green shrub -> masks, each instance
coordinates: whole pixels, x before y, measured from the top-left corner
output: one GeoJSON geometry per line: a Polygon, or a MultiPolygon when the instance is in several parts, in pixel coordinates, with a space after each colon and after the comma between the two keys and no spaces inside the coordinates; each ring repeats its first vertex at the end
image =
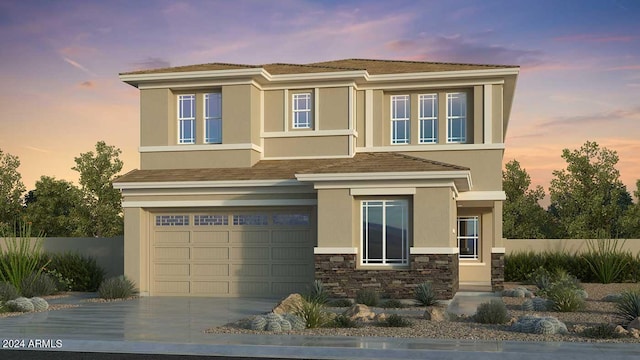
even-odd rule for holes
{"type": "Polygon", "coordinates": [[[425,282],[418,285],[415,290],[414,297],[419,304],[423,306],[431,306],[437,304],[437,298],[436,300],[437,295],[432,286],[431,282],[425,282]]]}
{"type": "Polygon", "coordinates": [[[329,314],[324,310],[324,305],[319,303],[313,302],[303,301],[300,305],[294,312],[294,314],[302,319],[306,324],[306,328],[315,328],[324,326],[330,321],[329,314]]]}
{"type": "Polygon", "coordinates": [[[378,306],[380,300],[378,292],[373,289],[361,289],[356,292],[355,302],[358,304],[362,304],[373,307],[378,306]]]}
{"type": "Polygon", "coordinates": [[[26,297],[46,296],[53,294],[57,291],[56,286],[54,280],[45,273],[40,273],[36,272],[25,278],[24,277],[21,283],[21,294],[26,297]]]}
{"type": "Polygon", "coordinates": [[[615,315],[622,323],[622,325],[626,327],[629,323],[638,317],[640,317],[640,289],[634,289],[622,293],[620,298],[615,304],[615,315]]]}
{"type": "Polygon", "coordinates": [[[540,268],[547,269],[562,269],[573,275],[584,282],[593,282],[593,276],[588,264],[583,256],[574,253],[570,253],[560,250],[548,251],[537,253],[532,251],[515,253],[505,256],[505,281],[534,283],[531,280],[532,274],[540,268]]]}
{"type": "Polygon", "coordinates": [[[46,269],[45,267],[44,273],[50,277],[54,281],[57,291],[64,292],[71,291],[73,287],[73,279],[67,278],[58,271],[54,269],[46,269]]]}
{"type": "Polygon", "coordinates": [[[507,255],[505,255],[505,281],[516,282],[523,282],[527,280],[527,276],[543,265],[539,254],[530,251],[528,252],[518,252],[507,255]]]}
{"type": "Polygon", "coordinates": [[[116,277],[113,277],[103,281],[100,285],[98,289],[98,293],[100,298],[107,299],[123,299],[131,297],[137,294],[137,291],[133,282],[124,276],[120,276],[116,277]]]}
{"type": "Polygon", "coordinates": [[[390,299],[384,302],[383,302],[381,306],[384,308],[403,308],[404,306],[404,304],[400,301],[396,299],[390,299]]]}
{"type": "Polygon", "coordinates": [[[6,282],[0,282],[0,302],[4,302],[18,298],[20,295],[16,287],[10,283],[6,282]]]}
{"type": "Polygon", "coordinates": [[[311,302],[315,302],[321,304],[326,304],[328,301],[328,294],[321,280],[315,280],[310,288],[307,293],[303,296],[307,301],[311,302]]]}
{"type": "Polygon", "coordinates": [[[494,299],[487,303],[483,303],[478,306],[476,313],[474,316],[475,321],[480,323],[487,324],[501,324],[506,322],[509,320],[508,313],[507,309],[505,305],[502,301],[494,299]]]}
{"type": "Polygon", "coordinates": [[[408,327],[412,325],[412,322],[397,314],[390,314],[384,321],[380,323],[382,326],[391,327],[408,327]]]}
{"type": "Polygon", "coordinates": [[[546,296],[552,303],[551,310],[559,312],[575,312],[584,309],[586,304],[580,290],[566,285],[562,283],[558,283],[551,286],[546,292],[546,296]]]}
{"type": "Polygon", "coordinates": [[[552,284],[552,275],[548,270],[541,266],[527,276],[527,282],[536,286],[541,292],[545,292],[552,284]]]}
{"type": "Polygon", "coordinates": [[[625,241],[620,242],[616,239],[597,239],[597,240],[587,240],[588,252],[583,255],[589,266],[595,278],[601,283],[606,284],[616,282],[621,280],[626,269],[633,260],[631,253],[622,251],[625,241]]]}
{"type": "Polygon", "coordinates": [[[341,307],[341,308],[345,307],[349,307],[354,304],[353,303],[351,300],[347,299],[335,299],[337,300],[333,300],[328,303],[328,306],[333,307],[341,307]]]}
{"type": "Polygon", "coordinates": [[[81,291],[92,292],[96,291],[104,279],[105,271],[97,263],[96,258],[84,256],[78,253],[68,252],[60,254],[49,254],[50,262],[46,269],[58,271],[64,278],[71,280],[71,291],[81,291]]]}
{"type": "Polygon", "coordinates": [[[623,336],[615,331],[615,326],[608,324],[600,324],[593,327],[586,328],[582,333],[583,336],[595,339],[613,339],[623,336]]]}
{"type": "Polygon", "coordinates": [[[342,328],[354,328],[359,327],[358,323],[347,316],[343,315],[337,315],[332,321],[330,324],[331,327],[342,328]]]}
{"type": "Polygon", "coordinates": [[[23,279],[34,273],[40,273],[42,270],[41,262],[42,250],[42,238],[44,234],[40,233],[36,235],[31,234],[31,223],[21,222],[14,230],[12,234],[5,238],[5,249],[0,247],[0,280],[12,284],[21,292],[22,288],[23,279]]]}

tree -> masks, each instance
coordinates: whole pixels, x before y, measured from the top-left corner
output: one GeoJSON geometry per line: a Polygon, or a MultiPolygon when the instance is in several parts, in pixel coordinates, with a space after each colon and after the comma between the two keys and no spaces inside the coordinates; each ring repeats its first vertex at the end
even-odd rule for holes
{"type": "Polygon", "coordinates": [[[105,237],[123,234],[123,222],[121,200],[121,195],[119,191],[113,188],[112,182],[117,174],[122,170],[123,162],[118,158],[122,151],[113,146],[109,146],[103,141],[98,141],[95,146],[96,151],[84,153],[75,158],[76,166],[72,168],[80,173],[80,182],[84,203],[82,211],[80,228],[83,235],[99,237],[105,237]]]}
{"type": "Polygon", "coordinates": [[[6,154],[0,149],[0,232],[12,227],[16,223],[22,207],[21,202],[21,197],[26,189],[21,179],[21,175],[17,170],[20,164],[18,157],[7,153],[6,154]]]}
{"type": "Polygon", "coordinates": [[[640,239],[640,179],[636,181],[636,190],[634,191],[634,195],[636,199],[636,203],[628,207],[621,220],[621,226],[624,238],[629,238],[640,239]]]}
{"type": "Polygon", "coordinates": [[[619,178],[619,172],[615,167],[618,161],[617,152],[600,147],[597,143],[587,141],[580,149],[572,151],[568,149],[563,150],[562,157],[567,163],[567,168],[553,171],[553,177],[550,188],[551,202],[550,209],[558,220],[569,238],[616,238],[621,235],[620,224],[621,217],[631,202],[631,198],[626,189],[619,178]]]}
{"type": "Polygon", "coordinates": [[[44,232],[47,236],[58,237],[69,237],[78,234],[80,226],[80,215],[82,207],[82,194],[79,188],[74,185],[70,182],[65,180],[57,180],[53,177],[43,176],[35,183],[35,190],[31,190],[25,197],[25,216],[32,224],[32,228],[35,233],[44,232]]]}
{"type": "Polygon", "coordinates": [[[546,238],[552,236],[553,228],[550,217],[538,203],[545,195],[543,188],[539,185],[534,189],[529,189],[531,182],[529,174],[522,168],[517,160],[512,160],[505,165],[506,170],[502,172],[503,188],[506,194],[506,198],[503,209],[503,233],[506,238],[535,238],[546,238]]]}

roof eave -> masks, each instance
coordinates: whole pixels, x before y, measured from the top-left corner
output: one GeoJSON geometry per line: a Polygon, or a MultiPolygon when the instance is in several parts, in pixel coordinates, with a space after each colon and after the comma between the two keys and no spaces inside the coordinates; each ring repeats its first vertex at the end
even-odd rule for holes
{"type": "Polygon", "coordinates": [[[426,72],[402,73],[383,74],[369,75],[366,79],[372,82],[401,81],[418,80],[446,79],[465,78],[492,77],[514,75],[518,75],[520,69],[516,67],[512,68],[484,69],[448,71],[426,72]]]}
{"type": "Polygon", "coordinates": [[[137,87],[143,83],[151,83],[161,81],[174,80],[172,81],[187,80],[222,79],[235,78],[263,78],[268,79],[272,76],[267,71],[262,68],[250,68],[248,69],[238,69],[220,70],[198,71],[176,72],[156,73],[134,74],[120,74],[119,76],[120,80],[133,86],[137,87]]]}

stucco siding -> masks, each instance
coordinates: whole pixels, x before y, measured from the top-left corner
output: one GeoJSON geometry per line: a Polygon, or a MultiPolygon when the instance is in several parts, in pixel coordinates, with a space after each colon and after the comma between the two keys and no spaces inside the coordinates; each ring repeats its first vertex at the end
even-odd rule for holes
{"type": "Polygon", "coordinates": [[[247,143],[251,143],[252,125],[252,108],[251,85],[232,85],[222,87],[222,124],[223,144],[247,143]]]}
{"type": "Polygon", "coordinates": [[[493,132],[492,137],[494,143],[500,143],[504,142],[503,137],[503,88],[501,84],[492,86],[493,91],[492,98],[492,115],[493,119],[492,130],[493,132]]]}
{"type": "Polygon", "coordinates": [[[348,112],[349,108],[348,99],[349,97],[348,93],[349,87],[339,87],[335,88],[319,88],[319,104],[315,104],[319,107],[319,119],[317,119],[320,130],[329,130],[348,129],[348,112]]]}
{"type": "Polygon", "coordinates": [[[264,128],[265,132],[279,132],[284,131],[284,90],[268,90],[264,92],[264,128]]]}
{"type": "Polygon", "coordinates": [[[349,152],[348,144],[349,146],[348,136],[324,136],[304,137],[302,132],[299,137],[271,138],[264,139],[265,149],[264,157],[297,157],[312,156],[316,157],[325,156],[347,156],[349,152]]]}
{"type": "Polygon", "coordinates": [[[253,150],[231,150],[199,151],[169,151],[140,153],[140,167],[142,170],[153,169],[178,169],[201,168],[215,168],[248,167],[253,165],[255,160],[252,156],[253,150]]]}
{"type": "Polygon", "coordinates": [[[318,240],[318,247],[353,247],[357,246],[357,242],[353,239],[353,227],[358,223],[358,219],[354,217],[354,201],[348,189],[320,189],[317,196],[318,200],[318,240]]]}
{"type": "Polygon", "coordinates": [[[365,101],[365,91],[356,91],[356,95],[355,97],[356,101],[355,112],[355,128],[359,135],[356,142],[356,147],[365,147],[365,139],[367,131],[365,121],[366,102],[365,101]]]}
{"type": "Polygon", "coordinates": [[[418,188],[414,197],[413,204],[413,247],[455,247],[456,245],[450,242],[451,225],[450,207],[451,197],[449,188],[418,188]]]}
{"type": "Polygon", "coordinates": [[[140,91],[140,142],[141,146],[161,146],[169,144],[170,133],[170,129],[177,127],[176,112],[170,110],[176,108],[171,106],[174,97],[170,90],[166,89],[150,89],[140,91]]]}

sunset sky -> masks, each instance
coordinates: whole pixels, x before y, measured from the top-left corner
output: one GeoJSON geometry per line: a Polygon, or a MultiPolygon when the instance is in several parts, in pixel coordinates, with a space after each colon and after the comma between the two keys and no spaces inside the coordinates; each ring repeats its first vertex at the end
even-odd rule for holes
{"type": "Polygon", "coordinates": [[[620,176],[631,193],[635,188],[635,180],[640,178],[640,0],[587,1],[444,0],[440,1],[256,1],[59,1],[1,0],[0,11],[0,150],[19,157],[21,174],[28,191],[43,174],[77,182],[77,175],[71,168],[77,155],[92,150],[100,139],[123,150],[124,172],[138,167],[138,90],[119,81],[117,73],[148,68],[215,62],[258,64],[276,62],[304,63],[347,58],[370,58],[521,65],[506,144],[505,162],[517,158],[532,176],[533,183],[548,187],[552,170],[565,167],[560,155],[563,148],[576,149],[589,139],[618,152],[620,176]]]}

